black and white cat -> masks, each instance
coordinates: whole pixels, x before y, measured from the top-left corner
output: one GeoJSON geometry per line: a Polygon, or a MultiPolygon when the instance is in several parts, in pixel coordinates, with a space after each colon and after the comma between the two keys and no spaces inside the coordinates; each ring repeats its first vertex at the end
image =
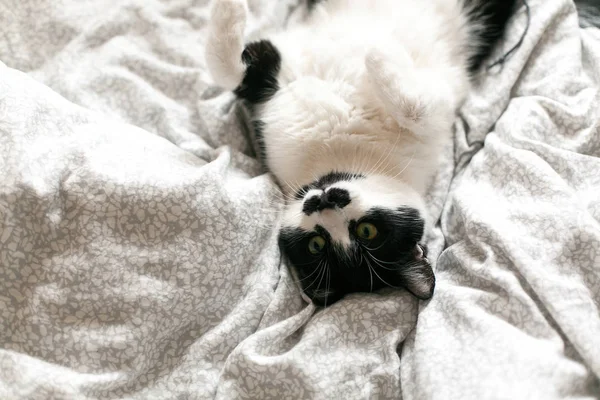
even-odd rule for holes
{"type": "Polygon", "coordinates": [[[422,240],[430,224],[426,217],[424,196],[437,167],[441,151],[451,137],[454,117],[470,88],[471,80],[503,32],[517,0],[327,0],[309,3],[309,12],[304,20],[262,40],[246,44],[244,34],[248,10],[246,0],[213,0],[206,53],[208,67],[217,84],[234,91],[249,109],[260,138],[264,161],[281,185],[288,199],[283,217],[280,245],[305,293],[317,304],[331,304],[347,293],[373,291],[385,287],[403,287],[421,299],[429,299],[434,291],[435,277],[422,240]]]}

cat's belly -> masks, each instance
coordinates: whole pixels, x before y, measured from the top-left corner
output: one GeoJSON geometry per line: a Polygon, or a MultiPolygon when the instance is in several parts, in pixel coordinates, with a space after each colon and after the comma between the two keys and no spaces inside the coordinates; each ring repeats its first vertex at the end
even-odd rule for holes
{"type": "MultiPolygon", "coordinates": [[[[373,173],[396,177],[414,186],[417,191],[422,192],[435,168],[442,137],[416,137],[412,132],[401,128],[393,118],[388,115],[381,103],[370,89],[367,79],[348,82],[329,82],[313,77],[305,77],[281,88],[273,97],[267,107],[257,107],[255,117],[263,123],[263,139],[266,149],[266,160],[269,168],[285,189],[301,187],[330,172],[346,172],[362,174],[373,173]]],[[[449,138],[451,134],[451,125],[442,136],[449,138]]]]}

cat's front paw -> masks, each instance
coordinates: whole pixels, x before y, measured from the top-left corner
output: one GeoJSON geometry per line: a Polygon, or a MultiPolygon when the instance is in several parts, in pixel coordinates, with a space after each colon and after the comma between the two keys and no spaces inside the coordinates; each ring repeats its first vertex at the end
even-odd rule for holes
{"type": "Polygon", "coordinates": [[[218,24],[228,28],[232,27],[241,20],[245,21],[247,16],[247,4],[246,0],[214,0],[211,9],[211,21],[217,22],[218,24]]]}

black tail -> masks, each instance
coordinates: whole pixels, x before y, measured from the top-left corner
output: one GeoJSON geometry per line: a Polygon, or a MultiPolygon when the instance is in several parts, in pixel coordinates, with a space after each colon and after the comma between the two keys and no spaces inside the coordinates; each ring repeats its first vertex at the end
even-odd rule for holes
{"type": "Polygon", "coordinates": [[[479,70],[484,61],[488,58],[497,42],[503,37],[508,21],[515,9],[518,2],[517,0],[464,0],[464,6],[467,13],[472,30],[472,35],[471,54],[468,67],[470,72],[474,73],[479,70]]]}
{"type": "Polygon", "coordinates": [[[591,27],[595,27],[600,28],[600,0],[575,0],[575,4],[579,15],[579,23],[580,27],[584,28],[591,27]]]}

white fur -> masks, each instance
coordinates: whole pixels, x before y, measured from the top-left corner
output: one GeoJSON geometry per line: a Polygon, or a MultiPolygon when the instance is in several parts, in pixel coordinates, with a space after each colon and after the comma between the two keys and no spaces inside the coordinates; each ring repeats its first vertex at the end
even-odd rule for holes
{"type": "MultiPolygon", "coordinates": [[[[264,123],[263,136],[267,150],[267,165],[288,194],[332,171],[366,174],[366,179],[336,183],[332,187],[346,187],[350,192],[352,201],[345,209],[326,210],[306,216],[301,212],[304,199],[289,201],[283,225],[300,226],[310,231],[318,223],[330,232],[334,241],[344,244],[349,242],[347,222],[362,216],[371,207],[413,206],[426,216],[422,198],[436,169],[440,151],[451,136],[453,119],[469,88],[467,69],[469,27],[460,0],[327,0],[318,4],[307,19],[269,37],[282,55],[282,65],[278,77],[279,89],[269,101],[255,109],[255,117],[264,123]]],[[[235,87],[244,78],[240,59],[246,15],[242,0],[215,0],[206,55],[208,66],[216,81],[229,88],[235,87]]]]}
{"type": "Polygon", "coordinates": [[[210,14],[210,23],[208,29],[208,36],[205,48],[205,56],[208,67],[216,83],[226,89],[231,90],[235,89],[243,79],[246,67],[242,62],[241,57],[244,47],[244,34],[248,12],[246,0],[219,0],[212,3],[210,14]]]}

